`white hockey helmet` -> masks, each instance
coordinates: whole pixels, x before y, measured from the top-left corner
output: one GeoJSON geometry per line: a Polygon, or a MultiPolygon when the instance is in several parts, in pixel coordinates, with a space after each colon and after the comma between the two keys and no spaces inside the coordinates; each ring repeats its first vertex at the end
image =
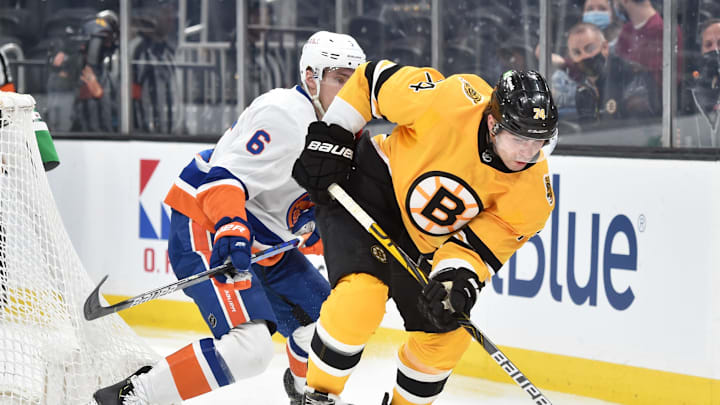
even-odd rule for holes
{"type": "Polygon", "coordinates": [[[300,59],[299,68],[302,83],[306,88],[305,75],[307,68],[311,68],[317,81],[322,80],[324,70],[330,68],[348,68],[355,69],[366,62],[366,57],[364,52],[357,42],[352,36],[325,31],[320,31],[313,34],[304,45],[300,59]]]}

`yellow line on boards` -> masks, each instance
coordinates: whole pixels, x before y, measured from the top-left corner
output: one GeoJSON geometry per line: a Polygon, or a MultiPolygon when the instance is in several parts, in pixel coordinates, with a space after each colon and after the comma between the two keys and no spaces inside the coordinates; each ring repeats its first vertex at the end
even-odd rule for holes
{"type": "MultiPolygon", "coordinates": [[[[693,376],[587,359],[503,346],[498,346],[536,386],[544,390],[558,391],[625,404],[669,404],[720,405],[720,380],[693,376]]],[[[194,302],[166,300],[154,300],[118,313],[130,326],[145,326],[164,329],[210,333],[194,302]]],[[[503,370],[491,359],[480,345],[472,344],[453,373],[514,384],[503,370]]],[[[365,350],[365,354],[392,356],[405,338],[405,333],[400,330],[381,328],[376,331],[365,350]]],[[[104,295],[110,304],[130,298],[125,296],[104,295]]],[[[276,333],[273,340],[284,343],[283,337],[276,333]]]]}

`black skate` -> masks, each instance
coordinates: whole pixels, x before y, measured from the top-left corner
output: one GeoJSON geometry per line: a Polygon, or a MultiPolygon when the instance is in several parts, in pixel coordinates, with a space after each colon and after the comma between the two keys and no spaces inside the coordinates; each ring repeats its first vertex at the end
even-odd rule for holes
{"type": "Polygon", "coordinates": [[[335,395],[317,391],[311,388],[306,386],[304,392],[302,405],[353,405],[342,401],[335,395]]]}
{"type": "Polygon", "coordinates": [[[303,396],[302,392],[298,392],[295,387],[294,378],[289,368],[285,370],[283,378],[284,387],[287,394],[290,400],[290,405],[303,405],[303,396]]]}
{"type": "Polygon", "coordinates": [[[382,405],[390,405],[390,394],[388,393],[384,393],[383,402],[382,400],[382,405]]]}
{"type": "Polygon", "coordinates": [[[99,405],[126,405],[134,403],[129,400],[136,398],[134,392],[134,388],[131,377],[146,373],[151,370],[152,366],[144,366],[124,380],[115,384],[96,391],[93,397],[99,405]]]}

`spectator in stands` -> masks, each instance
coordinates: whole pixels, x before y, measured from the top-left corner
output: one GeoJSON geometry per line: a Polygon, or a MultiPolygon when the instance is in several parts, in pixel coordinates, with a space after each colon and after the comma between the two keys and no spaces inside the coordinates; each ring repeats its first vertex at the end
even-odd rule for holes
{"type": "Polygon", "coordinates": [[[583,22],[593,24],[597,26],[602,30],[605,37],[609,44],[611,52],[615,45],[622,26],[618,20],[614,13],[614,9],[612,0],[585,0],[583,8],[583,22]]]}
{"type": "MultiPolygon", "coordinates": [[[[577,88],[577,84],[575,80],[579,78],[579,72],[573,71],[574,66],[571,59],[566,55],[564,57],[558,54],[554,53],[550,56],[552,65],[556,70],[551,74],[551,86],[557,107],[561,110],[569,108],[575,109],[575,96],[577,88]]],[[[597,27],[601,29],[609,45],[610,52],[613,52],[621,26],[618,19],[615,15],[612,0],[585,0],[583,7],[582,22],[596,25],[597,27]]],[[[539,58],[539,44],[535,56],[539,58]]]]}
{"type": "MultiPolygon", "coordinates": [[[[59,159],[51,136],[47,126],[36,109],[33,115],[33,125],[43,165],[45,171],[50,171],[59,165],[59,159]]],[[[9,61],[0,49],[0,91],[11,92],[15,92],[15,88],[10,69],[9,61]]]]}
{"type": "MultiPolygon", "coordinates": [[[[616,48],[617,55],[629,62],[635,63],[652,74],[659,86],[662,82],[662,63],[663,21],[661,16],[655,9],[649,0],[616,0],[615,6],[618,15],[627,20],[623,26],[618,38],[616,48]]],[[[680,43],[680,37],[677,42],[680,43]]]]}
{"type": "Polygon", "coordinates": [[[513,34],[501,42],[498,47],[497,54],[499,58],[498,62],[500,63],[503,72],[509,70],[528,70],[537,68],[537,58],[532,46],[527,43],[527,39],[522,35],[518,34],[513,34]]]}
{"type": "Polygon", "coordinates": [[[716,147],[720,144],[720,97],[720,19],[711,19],[702,24],[700,31],[701,35],[701,58],[698,69],[693,72],[690,88],[693,100],[699,114],[698,118],[707,123],[697,128],[697,139],[689,142],[694,145],[716,147]],[[709,123],[709,132],[702,127],[706,128],[709,123]]]}
{"type": "Polygon", "coordinates": [[[637,118],[660,115],[662,108],[659,89],[650,74],[644,71],[637,71],[627,62],[609,52],[609,45],[602,32],[595,24],[579,23],[570,29],[567,43],[569,56],[580,76],[578,82],[575,99],[578,116],[581,123],[593,122],[601,118],[637,118]]]}
{"type": "Polygon", "coordinates": [[[64,130],[91,132],[102,132],[117,131],[118,109],[116,86],[111,76],[115,68],[112,58],[118,46],[119,25],[117,15],[109,10],[103,10],[79,27],[67,27],[67,36],[58,50],[52,54],[49,61],[52,72],[48,86],[51,95],[72,92],[73,96],[72,108],[69,114],[64,105],[68,100],[60,97],[51,97],[49,118],[52,124],[56,124],[64,130]]]}
{"type": "Polygon", "coordinates": [[[704,22],[701,28],[701,51],[704,56],[712,52],[720,53],[720,19],[711,19],[704,22]]]}
{"type": "Polygon", "coordinates": [[[133,31],[138,35],[131,41],[130,52],[133,61],[140,62],[132,65],[132,106],[133,128],[143,132],[175,133],[180,130],[177,98],[181,92],[178,91],[175,61],[175,39],[173,35],[177,30],[174,17],[178,14],[173,4],[159,3],[137,10],[132,20],[133,31]]]}

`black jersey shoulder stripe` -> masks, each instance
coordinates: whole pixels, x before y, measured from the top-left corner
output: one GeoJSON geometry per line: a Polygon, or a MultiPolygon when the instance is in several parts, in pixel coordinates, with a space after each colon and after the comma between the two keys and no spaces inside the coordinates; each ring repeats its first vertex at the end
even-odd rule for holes
{"type": "Polygon", "coordinates": [[[371,92],[373,88],[373,78],[375,69],[377,65],[377,62],[372,61],[374,62],[369,62],[365,69],[364,73],[366,78],[367,83],[370,96],[370,101],[372,101],[372,94],[371,92]]]}
{"type": "MultiPolygon", "coordinates": [[[[379,67],[377,62],[369,62],[365,69],[365,77],[368,85],[369,97],[369,102],[372,109],[373,99],[377,100],[379,90],[387,79],[398,70],[404,66],[402,65],[396,64],[383,71],[379,76],[377,82],[374,81],[375,70],[379,67]]],[[[382,118],[387,119],[384,116],[382,118]]]]}
{"type": "Polygon", "coordinates": [[[397,64],[384,70],[379,76],[377,82],[374,86],[374,94],[376,101],[379,94],[379,91],[382,86],[387,80],[387,79],[404,66],[399,64],[397,64]]]}
{"type": "Polygon", "coordinates": [[[484,261],[489,265],[490,265],[495,272],[498,272],[503,265],[486,244],[466,225],[463,230],[469,244],[473,250],[477,252],[484,261]]]}

